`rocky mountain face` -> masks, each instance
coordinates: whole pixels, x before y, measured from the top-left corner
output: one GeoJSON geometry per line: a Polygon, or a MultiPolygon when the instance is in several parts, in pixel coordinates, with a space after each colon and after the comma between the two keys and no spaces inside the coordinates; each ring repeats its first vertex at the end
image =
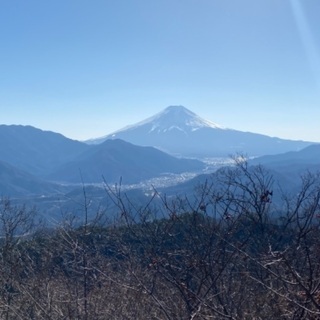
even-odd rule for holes
{"type": "Polygon", "coordinates": [[[275,154],[295,150],[299,150],[311,144],[311,142],[286,140],[285,139],[275,138],[264,135],[224,128],[210,121],[203,119],[183,106],[170,106],[163,111],[150,118],[131,126],[126,127],[109,135],[87,142],[97,144],[109,139],[121,139],[137,145],[146,146],[152,146],[174,155],[203,158],[206,157],[226,157],[236,153],[242,153],[252,156],[259,156],[269,154],[275,154]]]}

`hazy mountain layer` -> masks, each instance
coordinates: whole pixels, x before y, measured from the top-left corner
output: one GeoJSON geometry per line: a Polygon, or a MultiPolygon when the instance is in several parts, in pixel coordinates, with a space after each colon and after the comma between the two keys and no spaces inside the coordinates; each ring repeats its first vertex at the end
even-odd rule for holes
{"type": "Polygon", "coordinates": [[[260,164],[268,168],[275,170],[284,174],[292,179],[297,179],[303,173],[307,171],[314,172],[320,171],[320,144],[314,144],[303,149],[299,151],[293,151],[281,154],[267,156],[263,156],[250,161],[251,164],[260,164]]]}
{"type": "Polygon", "coordinates": [[[4,162],[0,161],[0,196],[20,196],[41,195],[53,193],[57,192],[60,188],[58,186],[40,179],[9,164],[4,162]]]}
{"type": "Polygon", "coordinates": [[[69,182],[102,182],[104,178],[108,182],[119,182],[121,177],[124,183],[134,183],[166,173],[181,173],[187,171],[199,171],[204,168],[204,164],[198,160],[178,159],[151,147],[139,147],[121,140],[108,140],[103,143],[92,147],[74,160],[62,166],[48,176],[49,179],[58,181],[69,182]]]}

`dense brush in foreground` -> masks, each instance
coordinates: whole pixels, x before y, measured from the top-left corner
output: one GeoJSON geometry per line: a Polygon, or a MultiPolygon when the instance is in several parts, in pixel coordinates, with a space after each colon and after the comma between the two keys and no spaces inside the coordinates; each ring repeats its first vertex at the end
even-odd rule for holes
{"type": "Polygon", "coordinates": [[[106,222],[105,215],[88,222],[88,207],[85,200],[82,225],[73,226],[72,220],[66,220],[53,230],[48,230],[32,225],[34,211],[12,206],[9,200],[3,199],[0,205],[0,319],[93,319],[313,319],[320,319],[320,265],[319,206],[320,192],[319,177],[308,175],[303,177],[300,191],[292,197],[288,195],[282,197],[281,205],[273,203],[274,192],[272,177],[260,167],[249,168],[245,162],[240,161],[235,168],[225,170],[211,182],[199,187],[193,200],[183,199],[167,199],[155,193],[161,200],[161,206],[153,206],[152,200],[146,207],[137,209],[124,201],[122,194],[110,189],[112,198],[119,208],[119,218],[106,222]]]}

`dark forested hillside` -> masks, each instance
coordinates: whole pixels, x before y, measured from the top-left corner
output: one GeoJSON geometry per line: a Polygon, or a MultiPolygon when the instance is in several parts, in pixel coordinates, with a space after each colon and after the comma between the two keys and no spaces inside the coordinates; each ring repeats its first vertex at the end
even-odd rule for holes
{"type": "Polygon", "coordinates": [[[13,166],[7,163],[0,161],[0,191],[2,196],[6,195],[10,195],[12,197],[24,197],[32,195],[36,195],[40,196],[46,194],[50,194],[58,192],[60,187],[52,183],[47,182],[13,166]]]}
{"type": "Polygon", "coordinates": [[[136,146],[130,143],[118,139],[114,140],[108,140],[101,144],[95,145],[75,159],[60,167],[47,177],[51,180],[69,182],[81,182],[81,178],[85,182],[90,183],[94,182],[98,183],[104,180],[112,183],[117,182],[122,178],[125,183],[135,183],[167,173],[180,173],[188,171],[199,171],[204,168],[204,164],[198,160],[186,159],[179,159],[151,147],[146,147],[136,146]]]}
{"type": "Polygon", "coordinates": [[[60,134],[48,131],[44,131],[30,126],[12,125],[0,125],[0,160],[8,163],[18,168],[35,175],[42,176],[68,160],[69,161],[89,148],[89,146],[81,142],[69,139],[60,134]]]}

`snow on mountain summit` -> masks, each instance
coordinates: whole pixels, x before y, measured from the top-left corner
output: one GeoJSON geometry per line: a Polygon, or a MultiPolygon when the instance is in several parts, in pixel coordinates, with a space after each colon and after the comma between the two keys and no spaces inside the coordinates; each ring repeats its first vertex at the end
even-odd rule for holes
{"type": "Polygon", "coordinates": [[[114,133],[117,133],[126,130],[132,130],[144,126],[144,127],[148,126],[148,133],[153,132],[162,133],[173,130],[178,130],[187,133],[191,131],[195,131],[201,128],[209,127],[210,128],[222,128],[222,127],[214,123],[204,119],[200,117],[191,111],[186,108],[182,106],[169,106],[161,112],[153,116],[135,124],[127,127],[114,133]]]}

